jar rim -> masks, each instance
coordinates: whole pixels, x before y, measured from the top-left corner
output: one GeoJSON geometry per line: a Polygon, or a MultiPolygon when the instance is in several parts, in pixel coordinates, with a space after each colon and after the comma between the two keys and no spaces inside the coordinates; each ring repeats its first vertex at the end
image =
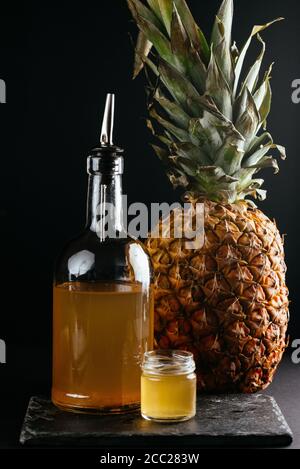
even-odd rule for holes
{"type": "Polygon", "coordinates": [[[162,375],[160,374],[169,375],[186,374],[194,372],[196,367],[193,354],[191,352],[178,350],[154,350],[156,351],[145,352],[142,367],[143,371],[151,374],[162,375]]]}

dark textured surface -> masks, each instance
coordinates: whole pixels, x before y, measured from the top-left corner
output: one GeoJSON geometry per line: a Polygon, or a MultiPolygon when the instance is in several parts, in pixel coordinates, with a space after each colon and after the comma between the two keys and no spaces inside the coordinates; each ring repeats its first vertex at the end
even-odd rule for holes
{"type": "Polygon", "coordinates": [[[32,446],[125,446],[131,445],[142,446],[149,444],[164,445],[180,443],[186,446],[221,446],[225,445],[240,446],[288,446],[292,440],[291,432],[275,400],[271,397],[264,395],[246,396],[242,394],[232,396],[200,396],[199,401],[197,415],[195,419],[178,424],[158,424],[146,421],[137,414],[133,414],[118,416],[93,416],[79,415],[62,412],[54,407],[49,400],[37,397],[31,398],[20,437],[21,443],[32,446]]]}
{"type": "MultiPolygon", "coordinates": [[[[28,446],[22,446],[19,442],[20,432],[28,404],[30,396],[36,394],[46,394],[50,388],[50,383],[43,383],[41,379],[41,373],[36,373],[36,367],[43,370],[47,361],[48,352],[40,353],[42,351],[33,347],[27,349],[26,354],[20,350],[15,357],[10,353],[10,361],[15,362],[15,367],[8,367],[4,368],[5,375],[3,381],[1,381],[0,398],[2,403],[0,410],[0,449],[26,449],[28,446]],[[5,383],[10,383],[10,389],[5,388],[5,383]],[[36,366],[31,365],[36,362],[36,366]],[[17,372],[13,371],[17,368],[17,372]]],[[[299,401],[300,389],[300,365],[294,365],[291,360],[291,349],[286,352],[284,361],[280,366],[273,383],[263,394],[274,396],[282,411],[293,433],[294,438],[292,445],[285,449],[300,449],[300,405],[299,401]]],[[[184,443],[177,440],[175,448],[179,450],[185,450],[184,443]]],[[[135,449],[135,444],[130,439],[128,443],[127,449],[135,449]]],[[[50,376],[51,370],[49,362],[49,368],[44,369],[44,374],[50,376]]],[[[169,450],[173,447],[167,444],[165,449],[169,450]]],[[[151,442],[148,447],[151,449],[151,442]]]]}

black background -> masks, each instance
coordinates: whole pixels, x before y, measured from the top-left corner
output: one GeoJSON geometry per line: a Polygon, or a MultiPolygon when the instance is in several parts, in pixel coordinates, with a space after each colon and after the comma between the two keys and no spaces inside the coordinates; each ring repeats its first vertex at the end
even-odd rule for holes
{"type": "MultiPolygon", "coordinates": [[[[140,201],[146,203],[178,200],[179,195],[174,193],[149,145],[151,137],[145,126],[146,108],[143,75],[133,83],[131,76],[133,55],[130,34],[135,37],[136,31],[124,0],[102,0],[97,2],[61,3],[59,7],[49,6],[43,2],[27,3],[17,7],[0,6],[0,76],[7,84],[7,104],[0,105],[1,193],[0,197],[1,237],[1,278],[0,337],[7,343],[7,365],[0,365],[0,385],[3,398],[14,398],[22,420],[23,404],[29,394],[49,391],[51,376],[51,311],[52,275],[54,259],[66,241],[84,226],[86,195],[86,157],[89,150],[98,140],[104,101],[106,92],[115,92],[117,96],[117,116],[115,140],[126,149],[126,167],[124,187],[130,202],[140,201]]],[[[237,2],[233,36],[241,47],[254,24],[261,24],[282,15],[287,19],[262,34],[268,45],[265,66],[275,59],[273,75],[273,107],[268,127],[277,142],[287,146],[288,160],[282,163],[280,175],[275,176],[269,171],[264,172],[269,199],[260,205],[266,214],[276,219],[282,233],[286,235],[286,252],[289,271],[288,280],[292,300],[290,333],[292,338],[300,337],[300,317],[298,313],[298,289],[300,258],[298,242],[300,196],[297,175],[300,170],[300,107],[291,102],[291,82],[300,76],[299,24],[300,5],[297,0],[242,0],[237,2]]],[[[220,0],[189,0],[193,12],[205,32],[209,34],[220,0]]],[[[259,51],[254,40],[253,53],[259,51]]]]}

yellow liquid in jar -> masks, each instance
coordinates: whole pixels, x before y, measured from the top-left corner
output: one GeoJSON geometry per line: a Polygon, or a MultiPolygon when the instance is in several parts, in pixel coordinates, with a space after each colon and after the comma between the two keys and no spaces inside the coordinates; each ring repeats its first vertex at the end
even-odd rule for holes
{"type": "Polygon", "coordinates": [[[151,375],[144,372],[141,378],[141,412],[144,418],[149,420],[164,421],[178,421],[187,420],[195,416],[196,412],[196,376],[194,373],[181,375],[151,375]]]}
{"type": "Polygon", "coordinates": [[[53,332],[53,375],[52,398],[54,404],[67,410],[87,411],[120,412],[128,410],[132,407],[140,405],[140,365],[143,353],[153,347],[152,312],[147,316],[146,311],[149,306],[141,286],[137,284],[101,284],[68,283],[54,287],[53,332]]]}

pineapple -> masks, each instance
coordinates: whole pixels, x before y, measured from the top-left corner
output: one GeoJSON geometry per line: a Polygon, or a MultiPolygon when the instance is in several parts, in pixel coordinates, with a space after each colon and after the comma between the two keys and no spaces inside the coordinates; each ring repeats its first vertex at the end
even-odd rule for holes
{"type": "MultiPolygon", "coordinates": [[[[157,347],[164,349],[179,349],[193,351],[196,360],[199,391],[207,392],[236,392],[253,393],[265,388],[270,384],[287,344],[286,337],[289,315],[288,291],[285,282],[286,270],[283,241],[275,224],[257,208],[251,198],[264,200],[267,192],[262,189],[264,181],[256,175],[261,169],[269,167],[278,173],[278,162],[271,154],[275,149],[284,160],[286,156],[284,147],[275,144],[266,129],[266,121],[270,111],[272,96],[270,82],[272,66],[260,77],[266,45],[259,34],[280,18],[265,25],[255,26],[241,51],[231,37],[233,14],[233,0],[224,0],[216,17],[210,44],[194,20],[185,0],[128,0],[129,7],[140,31],[136,48],[134,78],[145,67],[149,83],[150,97],[148,126],[161,144],[152,146],[166,168],[167,175],[174,187],[183,187],[185,199],[193,204],[203,202],[205,209],[205,240],[202,249],[186,250],[184,239],[148,238],[147,245],[153,261],[155,276],[155,335],[157,347]],[[256,38],[260,48],[259,56],[248,71],[244,71],[244,61],[251,42],[256,38]]],[[[162,218],[159,229],[164,233],[166,220],[162,218]]]]}

